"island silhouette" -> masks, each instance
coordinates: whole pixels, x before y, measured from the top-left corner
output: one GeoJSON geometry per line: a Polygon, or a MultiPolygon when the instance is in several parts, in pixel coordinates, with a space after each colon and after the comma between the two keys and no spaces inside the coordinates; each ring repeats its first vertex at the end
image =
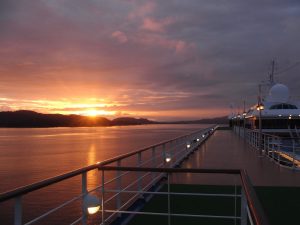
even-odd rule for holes
{"type": "Polygon", "coordinates": [[[216,118],[206,119],[187,121],[182,121],[162,122],[149,120],[145,118],[121,117],[110,120],[104,117],[98,116],[93,117],[71,114],[72,115],[54,114],[45,114],[27,110],[19,110],[17,111],[6,111],[0,112],[0,127],[22,128],[55,127],[85,127],[108,126],[117,126],[134,125],[157,124],[195,124],[199,123],[206,124],[212,124],[219,123],[217,124],[227,123],[227,117],[220,117],[216,118]]]}

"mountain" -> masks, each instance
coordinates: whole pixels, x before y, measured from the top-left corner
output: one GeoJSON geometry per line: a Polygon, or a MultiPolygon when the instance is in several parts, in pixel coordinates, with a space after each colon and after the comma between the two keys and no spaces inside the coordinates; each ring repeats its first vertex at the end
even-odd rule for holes
{"type": "Polygon", "coordinates": [[[77,115],[48,114],[36,113],[38,112],[23,110],[11,112],[0,112],[0,127],[21,127],[19,128],[26,127],[84,127],[101,126],[134,125],[146,124],[155,123],[146,119],[140,119],[125,117],[127,118],[118,118],[111,121],[104,117],[92,117],[77,115]]]}
{"type": "Polygon", "coordinates": [[[92,117],[77,115],[48,114],[44,114],[26,110],[18,110],[20,111],[8,112],[0,112],[0,127],[17,127],[21,128],[26,127],[82,127],[105,126],[117,126],[132,125],[155,124],[224,124],[228,121],[227,117],[220,117],[208,119],[195,120],[191,121],[184,121],[162,122],[153,121],[143,118],[122,117],[111,120],[104,117],[96,116],[98,117],[92,117]]]}
{"type": "Polygon", "coordinates": [[[113,125],[136,125],[149,124],[153,124],[158,122],[151,121],[147,119],[142,118],[138,119],[129,117],[120,117],[122,118],[117,118],[112,120],[111,123],[113,125]]]}

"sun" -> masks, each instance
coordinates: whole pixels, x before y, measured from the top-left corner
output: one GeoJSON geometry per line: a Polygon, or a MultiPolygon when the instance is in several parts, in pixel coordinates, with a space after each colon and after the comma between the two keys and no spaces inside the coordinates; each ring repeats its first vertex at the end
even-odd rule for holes
{"type": "Polygon", "coordinates": [[[87,110],[89,111],[85,111],[84,115],[92,117],[95,117],[101,114],[96,110],[87,110]]]}
{"type": "Polygon", "coordinates": [[[110,116],[115,114],[115,112],[102,110],[90,109],[85,111],[82,114],[86,116],[92,117],[101,116],[110,116]]]}

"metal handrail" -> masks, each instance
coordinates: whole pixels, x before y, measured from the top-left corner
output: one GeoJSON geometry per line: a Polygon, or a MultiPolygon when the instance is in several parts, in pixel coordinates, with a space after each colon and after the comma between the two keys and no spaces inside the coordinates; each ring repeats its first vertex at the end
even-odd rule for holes
{"type": "Polygon", "coordinates": [[[275,163],[282,167],[291,169],[296,170],[300,170],[300,166],[299,159],[295,153],[299,154],[300,147],[295,145],[295,140],[300,140],[297,138],[292,138],[294,139],[283,137],[277,136],[273,134],[261,133],[257,130],[253,130],[241,127],[234,127],[234,131],[240,136],[244,138],[251,145],[255,148],[260,151],[260,155],[264,154],[266,156],[271,159],[275,163]],[[291,145],[287,145],[284,140],[293,140],[293,144],[292,142],[291,145]],[[284,156],[288,156],[292,159],[289,159],[284,156]],[[261,134],[261,140],[259,137],[261,134]],[[287,151],[288,149],[293,151],[287,151]]]}
{"type": "Polygon", "coordinates": [[[253,187],[251,184],[249,177],[247,174],[246,170],[240,170],[240,174],[243,187],[245,191],[245,193],[247,200],[249,209],[252,215],[256,225],[265,225],[269,224],[269,222],[266,217],[261,204],[260,203],[253,187]]]}
{"type": "Polygon", "coordinates": [[[253,217],[252,218],[256,225],[269,225],[269,222],[266,216],[262,206],[259,201],[246,170],[234,169],[202,169],[180,168],[150,168],[126,167],[104,166],[100,166],[98,170],[107,171],[127,171],[146,172],[169,173],[169,174],[176,173],[196,173],[219,174],[230,174],[239,175],[241,179],[242,183],[242,187],[245,192],[246,199],[249,207],[250,212],[253,217]]]}

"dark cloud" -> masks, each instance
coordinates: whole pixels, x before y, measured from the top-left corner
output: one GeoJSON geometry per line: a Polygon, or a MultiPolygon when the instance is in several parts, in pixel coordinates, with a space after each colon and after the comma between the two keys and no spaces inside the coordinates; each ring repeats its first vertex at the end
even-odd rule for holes
{"type": "MultiPolygon", "coordinates": [[[[267,78],[271,59],[278,59],[278,72],[300,60],[300,29],[300,2],[296,0],[228,1],[223,0],[207,1],[192,0],[144,1],[127,0],[95,1],[66,0],[40,1],[13,1],[1,0],[0,6],[0,86],[3,97],[34,99],[38,96],[49,99],[90,97],[103,98],[122,102],[125,94],[129,100],[126,106],[111,107],[118,110],[162,111],[167,110],[199,109],[199,117],[204,107],[214,109],[218,108],[220,115],[227,113],[226,109],[230,102],[241,102],[245,99],[251,104],[256,102],[257,84],[267,78]]],[[[276,75],[276,79],[290,86],[292,94],[300,96],[299,89],[300,81],[297,77],[300,70],[300,65],[289,71],[276,75]]]]}

